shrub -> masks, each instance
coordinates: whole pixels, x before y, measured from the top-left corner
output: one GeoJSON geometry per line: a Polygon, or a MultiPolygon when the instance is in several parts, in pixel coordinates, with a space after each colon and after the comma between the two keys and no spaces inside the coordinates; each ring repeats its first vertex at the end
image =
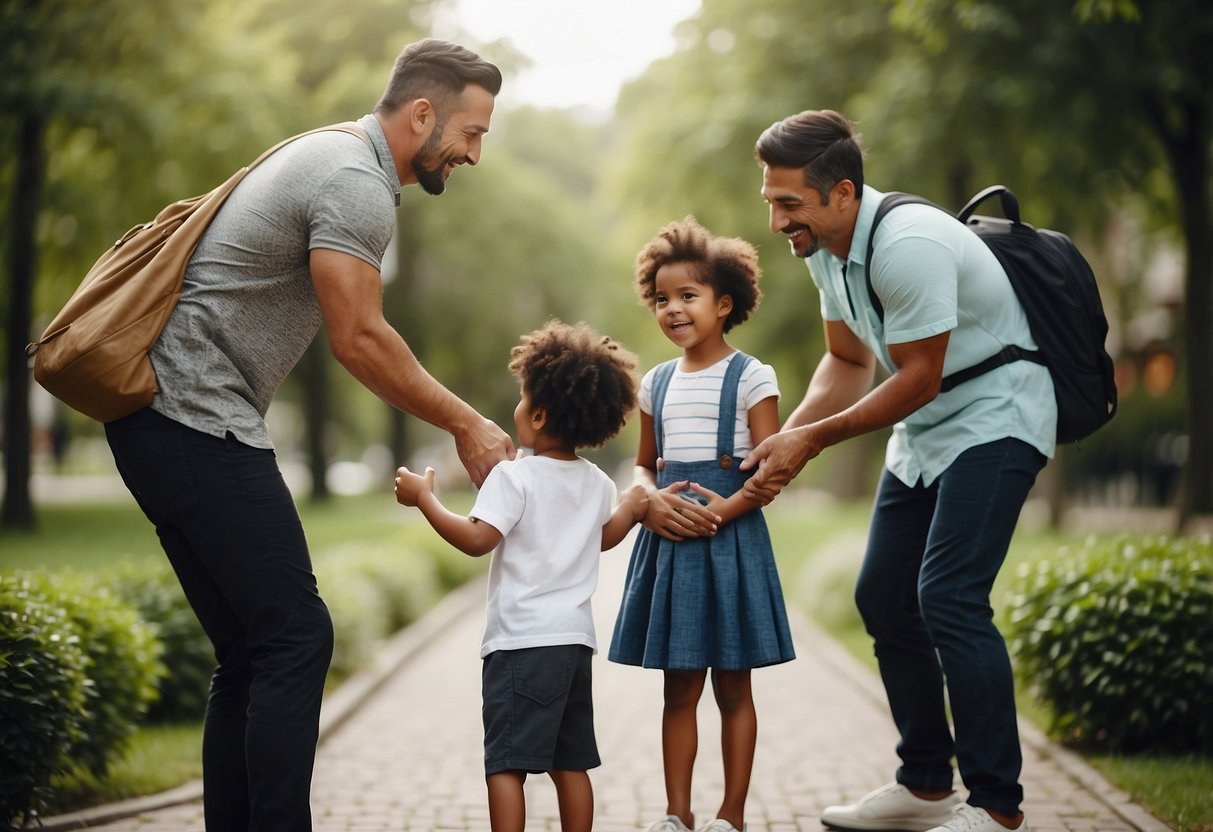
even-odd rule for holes
{"type": "Polygon", "coordinates": [[[68,752],[72,760],[98,776],[104,775],[109,763],[124,752],[131,735],[157,696],[157,680],[165,674],[165,668],[159,659],[164,649],[137,611],[104,587],[89,586],[85,577],[72,573],[31,578],[31,585],[63,606],[78,632],[87,661],[85,670],[95,695],[87,703],[88,716],[83,737],[79,737],[68,752]]]}
{"type": "Polygon", "coordinates": [[[332,617],[334,632],[334,647],[329,672],[332,681],[340,681],[366,665],[383,639],[392,632],[389,625],[391,615],[385,597],[374,580],[366,573],[346,567],[342,561],[327,561],[316,567],[318,586],[332,617]]]}
{"type": "MultiPolygon", "coordinates": [[[[371,659],[382,640],[416,620],[452,586],[463,581],[456,580],[457,570],[441,571],[439,565],[449,560],[457,562],[474,560],[448,549],[439,554],[411,547],[403,549],[390,546],[364,546],[328,549],[316,565],[319,589],[328,606],[334,622],[335,638],[334,655],[330,671],[336,681],[360,669],[371,659]]],[[[472,570],[462,575],[464,581],[472,570]]]]}
{"type": "Polygon", "coordinates": [[[1056,561],[1021,567],[1013,591],[1010,632],[1017,667],[1032,691],[1052,709],[1051,732],[1062,740],[1105,750],[1131,751],[1213,751],[1213,543],[1188,539],[1147,537],[1090,543],[1077,551],[1060,550],[1056,561]]]}
{"type": "Polygon", "coordinates": [[[147,720],[156,722],[197,721],[204,716],[211,675],[216,663],[212,645],[184,595],[174,571],[165,559],[150,564],[142,563],[136,566],[128,562],[117,567],[107,576],[106,583],[113,592],[136,608],[164,648],[163,660],[167,671],[158,681],[159,698],[148,711],[147,720]]]}
{"type": "Polygon", "coordinates": [[[85,673],[87,659],[81,647],[80,636],[65,609],[33,588],[28,576],[0,575],[0,827],[33,820],[47,804],[52,777],[68,768],[68,752],[85,734],[88,717],[86,706],[92,692],[85,673]]]}
{"type": "Polygon", "coordinates": [[[458,551],[441,540],[424,546],[423,551],[429,555],[437,582],[443,594],[464,584],[474,576],[487,570],[490,560],[489,556],[479,557],[470,557],[458,551]]]}

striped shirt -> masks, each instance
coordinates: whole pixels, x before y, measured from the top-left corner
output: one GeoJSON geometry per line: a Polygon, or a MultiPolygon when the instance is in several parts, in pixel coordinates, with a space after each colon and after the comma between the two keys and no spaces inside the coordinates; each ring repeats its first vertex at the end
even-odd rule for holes
{"type": "MultiPolygon", "coordinates": [[[[669,461],[690,462],[713,459],[718,456],[716,447],[720,404],[720,391],[731,354],[715,364],[698,372],[684,372],[675,368],[666,394],[662,416],[664,440],[661,457],[669,461]]],[[[780,396],[774,368],[755,359],[746,366],[739,381],[735,423],[733,457],[741,459],[752,449],[748,418],[749,409],[765,399],[780,396]]],[[[652,386],[655,367],[643,376],[638,402],[644,413],[652,415],[652,386]]]]}

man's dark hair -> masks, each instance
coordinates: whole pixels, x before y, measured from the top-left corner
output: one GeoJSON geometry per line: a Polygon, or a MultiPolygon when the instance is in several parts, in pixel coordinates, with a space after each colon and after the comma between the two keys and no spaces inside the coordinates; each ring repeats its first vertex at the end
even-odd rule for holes
{"type": "Polygon", "coordinates": [[[852,122],[840,113],[830,110],[807,110],[774,123],[763,132],[757,141],[754,152],[759,161],[770,167],[803,168],[806,184],[820,192],[822,205],[828,204],[829,192],[840,180],[849,179],[855,186],[858,195],[862,194],[864,182],[863,167],[863,150],[852,122]]]}
{"type": "Polygon", "coordinates": [[[375,108],[375,113],[391,113],[413,100],[426,97],[441,109],[453,98],[459,95],[469,83],[479,85],[495,97],[499,93],[502,83],[502,75],[497,67],[466,48],[453,43],[435,39],[424,39],[406,47],[397,58],[386,88],[375,108]]]}
{"type": "Polygon", "coordinates": [[[637,401],[637,356],[610,338],[599,334],[583,322],[573,326],[553,319],[542,328],[523,336],[519,345],[512,348],[508,369],[519,378],[532,407],[545,407],[548,417],[543,433],[568,444],[570,448],[598,448],[619,432],[637,401]]]}

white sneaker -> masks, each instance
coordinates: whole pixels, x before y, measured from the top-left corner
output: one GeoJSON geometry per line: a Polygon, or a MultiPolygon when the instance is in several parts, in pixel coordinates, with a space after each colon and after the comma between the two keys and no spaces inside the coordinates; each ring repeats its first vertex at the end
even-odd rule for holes
{"type": "Polygon", "coordinates": [[[681,820],[677,815],[668,815],[663,818],[655,822],[648,826],[646,832],[692,832],[681,820]]]}
{"type": "MultiPolygon", "coordinates": [[[[947,822],[927,832],[1007,832],[1006,828],[993,819],[985,809],[965,803],[961,803],[954,808],[952,818],[947,822]]],[[[1013,832],[1030,832],[1025,819],[1013,832]]]]}
{"type": "Polygon", "coordinates": [[[941,800],[927,800],[913,795],[904,785],[892,783],[864,795],[856,803],[826,807],[821,814],[821,822],[828,827],[845,830],[903,830],[907,832],[928,832],[953,819],[953,812],[961,800],[956,792],[941,800]]]}
{"type": "Polygon", "coordinates": [[[699,829],[698,832],[747,832],[748,824],[743,824],[742,830],[737,830],[732,824],[725,820],[720,818],[716,818],[699,829]]]}

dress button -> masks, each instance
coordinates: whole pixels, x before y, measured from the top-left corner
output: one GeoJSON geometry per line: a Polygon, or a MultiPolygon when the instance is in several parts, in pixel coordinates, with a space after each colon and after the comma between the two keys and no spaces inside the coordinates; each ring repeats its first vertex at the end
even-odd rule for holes
{"type": "Polygon", "coordinates": [[[732,463],[732,457],[727,454],[720,456],[719,462],[719,466],[723,469],[727,469],[731,467],[732,463]]]}

